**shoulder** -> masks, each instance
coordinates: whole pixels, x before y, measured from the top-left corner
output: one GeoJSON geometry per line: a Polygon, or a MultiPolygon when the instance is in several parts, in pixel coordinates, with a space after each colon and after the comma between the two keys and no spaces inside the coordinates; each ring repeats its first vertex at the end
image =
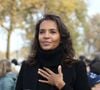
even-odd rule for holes
{"type": "Polygon", "coordinates": [[[25,67],[23,68],[28,67],[34,67],[38,65],[36,64],[31,64],[27,61],[23,61],[21,67],[25,67]]]}
{"type": "Polygon", "coordinates": [[[4,82],[5,77],[0,77],[0,87],[2,83],[3,82],[4,82]]]}
{"type": "Polygon", "coordinates": [[[86,72],[86,66],[84,62],[82,61],[78,61],[73,64],[73,65],[75,69],[75,70],[77,73],[86,72]]]}
{"type": "Polygon", "coordinates": [[[82,61],[77,60],[74,64],[75,67],[85,67],[86,66],[84,62],[82,61]]]}
{"type": "Polygon", "coordinates": [[[86,69],[86,66],[84,62],[79,60],[77,60],[73,62],[72,65],[72,66],[76,72],[78,72],[82,71],[86,69]]]}
{"type": "Polygon", "coordinates": [[[82,67],[86,67],[85,63],[82,61],[74,59],[73,62],[72,62],[69,64],[68,65],[64,64],[63,66],[69,68],[76,68],[77,69],[82,67]]]}
{"type": "Polygon", "coordinates": [[[20,73],[21,72],[22,72],[28,68],[29,66],[27,62],[25,61],[23,61],[21,65],[20,73]]]}
{"type": "Polygon", "coordinates": [[[5,80],[14,81],[17,79],[17,74],[13,72],[8,72],[4,78],[5,80]]]}
{"type": "MultiPolygon", "coordinates": [[[[15,80],[11,77],[6,76],[2,79],[2,83],[4,87],[10,86],[14,85],[15,80]]],[[[0,82],[1,82],[1,81],[0,80],[0,82]]]]}
{"type": "Polygon", "coordinates": [[[22,68],[29,67],[29,63],[28,65],[27,61],[23,61],[21,67],[22,68]]]}
{"type": "Polygon", "coordinates": [[[39,66],[37,64],[33,65],[29,64],[27,61],[23,61],[21,66],[21,70],[19,71],[23,71],[21,72],[26,71],[32,70],[37,68],[39,66]]]}

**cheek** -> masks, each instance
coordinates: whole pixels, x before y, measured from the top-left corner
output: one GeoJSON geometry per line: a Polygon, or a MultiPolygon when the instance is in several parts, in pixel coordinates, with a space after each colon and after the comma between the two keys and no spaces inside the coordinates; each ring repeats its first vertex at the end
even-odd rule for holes
{"type": "Polygon", "coordinates": [[[56,44],[59,45],[60,44],[60,40],[58,40],[56,44]]]}
{"type": "Polygon", "coordinates": [[[57,42],[60,43],[61,41],[60,35],[58,35],[58,37],[57,42]]]}
{"type": "Polygon", "coordinates": [[[57,37],[56,41],[55,39],[55,45],[59,45],[60,43],[60,37],[57,37]]]}

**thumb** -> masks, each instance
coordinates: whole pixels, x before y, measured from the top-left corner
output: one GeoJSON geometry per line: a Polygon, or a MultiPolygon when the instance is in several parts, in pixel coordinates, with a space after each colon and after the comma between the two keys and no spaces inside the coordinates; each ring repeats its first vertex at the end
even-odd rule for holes
{"type": "Polygon", "coordinates": [[[62,74],[62,68],[60,64],[58,67],[58,72],[61,76],[62,74]]]}

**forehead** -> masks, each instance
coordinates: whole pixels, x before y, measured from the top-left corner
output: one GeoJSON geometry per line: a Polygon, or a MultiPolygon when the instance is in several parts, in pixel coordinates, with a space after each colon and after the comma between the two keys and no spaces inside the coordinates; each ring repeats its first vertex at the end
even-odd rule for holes
{"type": "Polygon", "coordinates": [[[42,21],[40,25],[40,29],[43,28],[48,28],[52,27],[53,28],[57,28],[57,25],[55,21],[51,20],[46,20],[42,21]]]}

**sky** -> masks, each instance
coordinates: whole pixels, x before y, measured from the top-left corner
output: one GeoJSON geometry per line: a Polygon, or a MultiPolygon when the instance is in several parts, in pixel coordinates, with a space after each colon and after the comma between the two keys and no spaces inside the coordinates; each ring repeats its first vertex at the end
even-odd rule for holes
{"type": "MultiPolygon", "coordinates": [[[[20,47],[21,49],[24,43],[23,39],[21,38],[22,32],[19,31],[21,30],[17,30],[13,33],[12,34],[11,42],[11,46],[10,50],[12,51],[16,51],[20,49],[20,47]]],[[[91,16],[97,13],[100,13],[100,0],[85,0],[87,1],[88,11],[88,15],[91,16]]],[[[6,38],[7,34],[6,36],[7,32],[8,31],[3,30],[5,31],[1,32],[1,27],[0,29],[0,51],[6,51],[6,42],[7,36],[6,38]],[[4,33],[5,33],[5,34],[4,35],[4,33]]]]}
{"type": "Polygon", "coordinates": [[[100,13],[100,0],[87,0],[88,10],[88,15],[91,16],[97,13],[100,13]]]}

